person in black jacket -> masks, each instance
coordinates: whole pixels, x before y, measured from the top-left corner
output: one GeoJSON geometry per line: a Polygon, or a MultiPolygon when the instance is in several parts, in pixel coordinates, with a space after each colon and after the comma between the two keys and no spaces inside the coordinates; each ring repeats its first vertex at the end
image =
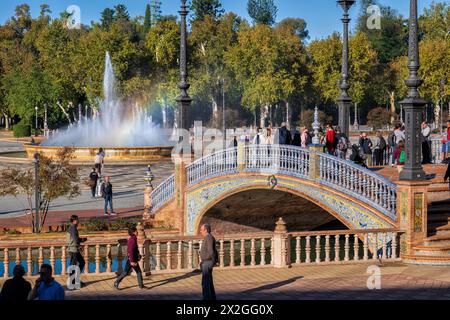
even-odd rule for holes
{"type": "Polygon", "coordinates": [[[97,184],[99,177],[99,173],[98,175],[97,170],[94,166],[93,169],[94,170],[90,173],[89,178],[89,185],[91,189],[92,199],[96,198],[95,197],[97,184]]]}
{"type": "Polygon", "coordinates": [[[127,244],[127,255],[128,257],[125,268],[121,275],[117,279],[114,284],[114,287],[119,291],[119,285],[122,280],[131,273],[132,268],[136,273],[139,287],[144,290],[145,288],[143,281],[142,272],[138,263],[141,257],[139,253],[137,240],[138,232],[136,227],[130,227],[128,231],[129,237],[127,244]]]}
{"type": "Polygon", "coordinates": [[[203,300],[216,300],[215,288],[214,288],[212,272],[214,267],[218,262],[218,256],[216,246],[216,242],[215,238],[211,234],[211,229],[210,225],[206,224],[201,227],[200,232],[204,239],[201,248],[200,255],[201,259],[202,281],[202,288],[203,300]]]}
{"type": "MultiPolygon", "coordinates": [[[[88,238],[80,238],[78,230],[79,221],[79,217],[76,215],[72,215],[70,219],[71,224],[67,231],[66,235],[67,245],[67,250],[69,254],[70,264],[72,266],[78,266],[81,272],[83,272],[86,263],[81,253],[81,243],[86,242],[88,238]]],[[[83,287],[84,283],[80,282],[83,287]]]]}
{"type": "Polygon", "coordinates": [[[7,302],[14,302],[27,301],[30,292],[32,288],[30,283],[24,279],[25,271],[24,267],[20,263],[14,267],[13,272],[13,278],[5,281],[3,285],[2,289],[0,293],[0,301],[7,302]]]}
{"type": "Polygon", "coordinates": [[[290,145],[292,140],[291,134],[289,130],[287,129],[286,125],[287,124],[283,122],[280,129],[279,130],[278,134],[279,136],[279,144],[282,145],[290,145]]]}
{"type": "Polygon", "coordinates": [[[104,214],[108,216],[108,211],[107,209],[109,204],[111,212],[111,215],[115,215],[115,213],[113,209],[113,189],[108,176],[106,176],[104,182],[101,186],[101,194],[105,201],[104,204],[104,214]]]}
{"type": "Polygon", "coordinates": [[[366,132],[365,134],[365,132],[361,134],[361,136],[359,140],[359,145],[361,148],[363,152],[366,157],[366,165],[368,166],[372,166],[372,148],[373,144],[369,137],[368,139],[366,132]]]}

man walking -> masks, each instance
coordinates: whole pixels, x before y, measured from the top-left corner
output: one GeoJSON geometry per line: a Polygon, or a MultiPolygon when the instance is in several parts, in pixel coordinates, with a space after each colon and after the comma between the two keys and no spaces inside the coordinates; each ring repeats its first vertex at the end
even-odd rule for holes
{"type": "Polygon", "coordinates": [[[92,200],[93,199],[95,199],[97,183],[99,178],[99,176],[97,172],[97,169],[94,167],[92,172],[90,173],[89,178],[89,185],[91,189],[92,200]]]}
{"type": "Polygon", "coordinates": [[[202,280],[202,286],[203,300],[216,300],[216,296],[213,281],[213,276],[212,274],[214,266],[218,263],[218,256],[216,246],[216,242],[215,238],[211,234],[211,229],[210,225],[206,224],[200,228],[201,235],[204,239],[202,245],[200,253],[201,260],[202,280]]]}
{"type": "Polygon", "coordinates": [[[139,288],[145,289],[143,282],[142,272],[138,263],[141,257],[139,253],[137,240],[138,232],[136,227],[130,227],[128,231],[129,236],[127,244],[127,255],[128,257],[125,268],[121,275],[117,279],[114,284],[114,287],[119,291],[119,286],[121,281],[127,276],[131,273],[132,269],[136,272],[139,288]]]}
{"type": "Polygon", "coordinates": [[[335,138],[337,142],[336,153],[337,158],[346,159],[346,155],[348,150],[349,142],[348,138],[345,134],[344,132],[343,134],[338,126],[336,129],[336,134],[335,138]]]}
{"type": "Polygon", "coordinates": [[[286,124],[284,121],[281,125],[281,127],[278,132],[279,136],[279,144],[282,145],[290,145],[292,140],[292,137],[290,131],[287,129],[286,124]]]}
{"type": "Polygon", "coordinates": [[[70,219],[71,224],[66,234],[68,251],[70,260],[70,266],[78,266],[80,270],[80,275],[85,267],[85,261],[81,253],[81,243],[86,242],[88,238],[80,238],[78,230],[79,221],[79,217],[76,215],[72,215],[70,219]]]}
{"type": "Polygon", "coordinates": [[[94,159],[94,166],[97,170],[98,174],[101,175],[102,171],[102,167],[104,163],[104,159],[105,155],[103,148],[100,148],[94,159]]]}
{"type": "Polygon", "coordinates": [[[104,199],[104,215],[108,216],[108,204],[111,212],[110,215],[116,215],[113,209],[113,192],[112,185],[108,176],[106,176],[104,182],[101,186],[101,194],[104,199]]]}

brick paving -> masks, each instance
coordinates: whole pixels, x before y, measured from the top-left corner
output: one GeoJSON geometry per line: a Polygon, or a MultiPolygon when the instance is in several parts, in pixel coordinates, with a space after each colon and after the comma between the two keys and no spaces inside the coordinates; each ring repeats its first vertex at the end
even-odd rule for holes
{"type": "MultiPolygon", "coordinates": [[[[367,271],[368,265],[362,264],[357,265],[323,266],[296,266],[289,269],[268,269],[218,270],[214,272],[216,291],[219,300],[329,300],[333,299],[354,300],[395,300],[450,299],[450,269],[445,267],[407,266],[399,263],[381,266],[381,290],[368,290],[367,285],[368,276],[367,271]]],[[[135,277],[128,277],[122,282],[120,292],[113,288],[114,277],[104,277],[82,276],[82,280],[86,282],[87,286],[78,291],[66,291],[66,298],[70,300],[201,300],[201,274],[197,273],[177,274],[153,275],[144,279],[147,290],[139,290],[135,277]]],[[[65,283],[65,278],[57,278],[61,283],[65,283]]]]}

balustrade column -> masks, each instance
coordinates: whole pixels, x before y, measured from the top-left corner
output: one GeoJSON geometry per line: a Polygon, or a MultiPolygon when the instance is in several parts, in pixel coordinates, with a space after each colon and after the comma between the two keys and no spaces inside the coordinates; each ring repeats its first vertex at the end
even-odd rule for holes
{"type": "Polygon", "coordinates": [[[245,266],[245,239],[241,239],[240,254],[240,266],[243,267],[245,266]]]}
{"type": "Polygon", "coordinates": [[[368,254],[368,234],[365,234],[364,237],[364,241],[363,248],[364,252],[363,259],[365,261],[367,261],[369,257],[368,254]]]}
{"type": "MultiPolygon", "coordinates": [[[[84,245],[84,258],[86,262],[86,265],[84,271],[85,274],[89,274],[89,245],[84,245]]],[[[121,269],[120,273],[122,271],[121,269]]]]}
{"type": "Polygon", "coordinates": [[[197,253],[198,259],[198,265],[197,267],[199,268],[201,264],[201,256],[200,254],[203,243],[203,240],[199,240],[198,242],[199,246],[199,249],[197,253]]]}
{"type": "Polygon", "coordinates": [[[354,258],[352,258],[356,261],[360,260],[359,259],[359,239],[357,234],[355,234],[354,237],[354,258]]]}
{"type": "Polygon", "coordinates": [[[326,235],[325,238],[325,262],[330,262],[330,235],[326,235]]]}
{"type": "MultiPolygon", "coordinates": [[[[374,243],[375,241],[374,246],[372,258],[373,260],[377,260],[378,258],[378,235],[376,232],[374,235],[373,233],[374,243]]],[[[370,237],[370,234],[369,235],[370,237]]]]}
{"type": "Polygon", "coordinates": [[[27,249],[27,276],[30,277],[32,276],[32,271],[33,273],[32,266],[32,249],[33,248],[29,247],[27,249]]]}
{"type": "Polygon", "coordinates": [[[261,247],[260,252],[261,258],[260,265],[262,266],[266,264],[265,259],[266,255],[265,240],[263,237],[261,240],[261,247]]]}
{"type": "Polygon", "coordinates": [[[344,261],[348,262],[350,260],[349,257],[349,252],[350,246],[349,239],[350,235],[348,234],[346,234],[345,237],[345,243],[344,250],[345,254],[344,257],[344,261]]]}
{"type": "Polygon", "coordinates": [[[335,235],[335,254],[334,261],[336,262],[340,262],[340,235],[335,235]]]}
{"type": "Polygon", "coordinates": [[[222,240],[224,239],[220,240],[220,246],[219,255],[219,259],[220,267],[223,268],[224,266],[224,240],[222,240]]]}
{"type": "Polygon", "coordinates": [[[231,239],[230,242],[230,267],[234,267],[235,265],[235,254],[234,243],[234,239],[231,239]]]}
{"type": "Polygon", "coordinates": [[[44,256],[43,247],[39,247],[39,248],[38,252],[39,250],[38,263],[38,268],[41,268],[39,267],[43,264],[44,258],[44,256]]]}
{"type": "Polygon", "coordinates": [[[9,276],[9,252],[8,248],[5,248],[4,251],[4,278],[8,278],[9,276]]]}
{"type": "Polygon", "coordinates": [[[311,263],[311,248],[310,241],[311,237],[309,236],[307,236],[306,239],[306,247],[305,245],[306,256],[305,263],[311,263]]]}
{"type": "Polygon", "coordinates": [[[386,233],[383,233],[382,236],[382,259],[385,260],[387,259],[387,242],[386,235],[387,237],[386,233]]]}
{"type": "Polygon", "coordinates": [[[51,266],[54,273],[56,274],[55,269],[55,249],[52,245],[50,248],[50,266],[51,266]]]}
{"type": "Polygon", "coordinates": [[[111,265],[111,254],[112,256],[111,248],[111,244],[108,244],[106,248],[107,249],[106,256],[106,262],[107,260],[106,269],[106,273],[110,273],[112,272],[111,265]]]}
{"type": "Polygon", "coordinates": [[[193,267],[193,242],[191,241],[189,241],[188,246],[188,269],[192,269],[193,267]]]}
{"type": "Polygon", "coordinates": [[[177,260],[177,270],[181,270],[182,268],[182,241],[178,241],[178,245],[177,260]]]}
{"type": "Polygon", "coordinates": [[[100,274],[100,246],[98,243],[95,247],[95,265],[96,263],[95,272],[96,274],[100,274]]]}
{"type": "Polygon", "coordinates": [[[16,265],[21,264],[21,261],[20,248],[16,248],[15,252],[16,254],[15,259],[15,263],[16,265]]]}
{"type": "Polygon", "coordinates": [[[256,256],[255,243],[255,239],[251,239],[251,261],[250,265],[253,266],[257,265],[256,264],[256,256]]]}
{"type": "Polygon", "coordinates": [[[321,236],[319,235],[317,236],[316,237],[316,259],[315,261],[318,265],[321,261],[321,256],[320,258],[321,248],[320,249],[321,242],[320,244],[321,240],[321,236]]]}
{"type": "Polygon", "coordinates": [[[301,262],[301,239],[300,237],[296,237],[296,264],[300,264],[301,262]]]}
{"type": "Polygon", "coordinates": [[[156,244],[156,266],[155,270],[158,271],[162,270],[161,269],[161,243],[158,241],[156,244]]]}
{"type": "Polygon", "coordinates": [[[398,237],[397,233],[393,233],[392,244],[392,259],[397,259],[397,235],[398,237]]]}
{"type": "Polygon", "coordinates": [[[167,270],[171,270],[172,268],[172,256],[171,247],[171,243],[170,240],[167,244],[166,260],[167,270]]]}

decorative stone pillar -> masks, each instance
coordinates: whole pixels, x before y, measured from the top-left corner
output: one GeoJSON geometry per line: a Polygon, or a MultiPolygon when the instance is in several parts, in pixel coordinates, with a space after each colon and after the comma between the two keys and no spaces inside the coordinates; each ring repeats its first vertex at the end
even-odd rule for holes
{"type": "Polygon", "coordinates": [[[151,218],[151,204],[152,206],[151,199],[151,193],[154,191],[153,186],[146,186],[144,192],[144,209],[143,220],[145,221],[149,221],[151,218]]]}
{"type": "Polygon", "coordinates": [[[174,156],[175,164],[175,194],[176,208],[175,227],[180,230],[180,234],[184,235],[186,230],[185,225],[186,190],[187,188],[187,177],[186,162],[183,156],[174,156]]]}
{"type": "Polygon", "coordinates": [[[243,141],[238,141],[237,154],[237,169],[239,173],[244,172],[245,170],[246,165],[245,164],[245,142],[243,141]]]}
{"type": "Polygon", "coordinates": [[[276,223],[276,227],[274,232],[273,241],[273,268],[286,268],[290,267],[291,263],[290,258],[290,243],[291,237],[287,234],[286,224],[281,217],[276,223]]]}
{"type": "Polygon", "coordinates": [[[147,257],[150,253],[148,249],[149,248],[148,244],[148,240],[145,231],[144,227],[142,223],[137,224],[138,235],[137,239],[138,243],[139,253],[141,256],[141,258],[139,262],[139,265],[141,269],[144,276],[148,276],[151,274],[151,270],[150,266],[146,261],[148,260],[147,257]]]}
{"type": "Polygon", "coordinates": [[[322,153],[324,149],[324,145],[320,144],[319,132],[320,126],[318,108],[316,105],[314,115],[314,121],[312,125],[314,132],[314,136],[312,140],[313,144],[309,146],[310,154],[310,178],[314,180],[320,178],[320,164],[319,160],[318,153],[322,153]]]}
{"type": "Polygon", "coordinates": [[[426,181],[397,181],[397,193],[398,223],[400,230],[404,232],[401,236],[400,241],[400,248],[401,254],[413,255],[413,247],[415,243],[422,241],[427,237],[427,204],[427,192],[430,182],[426,181]]]}

